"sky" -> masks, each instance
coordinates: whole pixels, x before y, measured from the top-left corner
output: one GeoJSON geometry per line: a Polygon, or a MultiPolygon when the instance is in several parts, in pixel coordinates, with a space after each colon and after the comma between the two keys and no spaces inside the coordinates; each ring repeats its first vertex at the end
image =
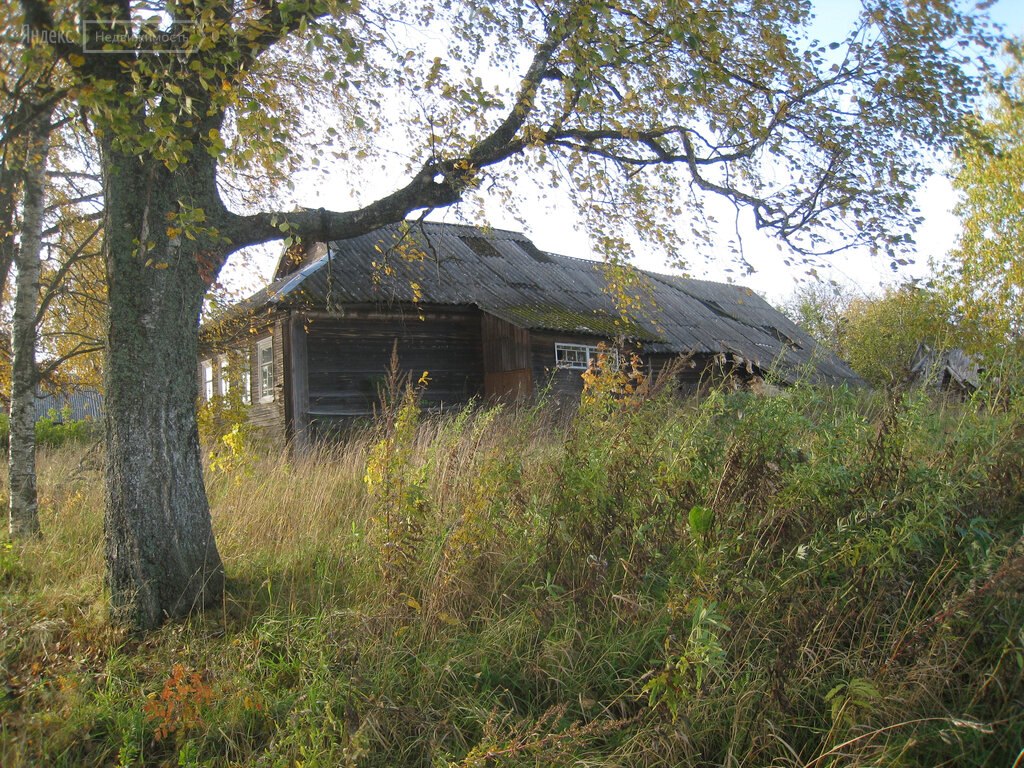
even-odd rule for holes
{"type": "MultiPolygon", "coordinates": [[[[918,192],[917,205],[926,220],[917,234],[913,263],[894,272],[887,257],[872,258],[866,251],[850,250],[809,265],[797,261],[788,267],[782,263],[787,254],[772,237],[756,231],[741,214],[738,226],[743,258],[755,268],[753,274],[746,274],[731,256],[727,242],[723,242],[720,257],[690,261],[686,272],[693,277],[747,285],[777,304],[784,302],[800,283],[815,280],[832,281],[857,294],[876,295],[886,286],[929,277],[933,261],[940,262],[956,242],[960,224],[953,212],[957,197],[945,173],[949,161],[936,157],[936,172],[918,192]]],[[[585,258],[594,258],[588,239],[569,200],[556,192],[524,181],[521,190],[526,227],[496,204],[487,207],[488,225],[498,228],[523,231],[543,250],[585,258]]],[[[843,38],[860,5],[857,0],[816,0],[817,23],[811,35],[825,41],[843,38]]],[[[298,187],[303,190],[296,203],[308,207],[339,208],[338,190],[349,181],[319,173],[298,187]]],[[[240,266],[223,276],[227,282],[242,281],[252,291],[270,279],[281,247],[274,244],[250,255],[249,263],[257,268],[242,280],[240,266]]],[[[1024,35],[1024,0],[997,0],[988,13],[1009,35],[1024,35]]],[[[662,272],[673,271],[657,258],[639,253],[635,264],[645,269],[662,272]]],[[[352,190],[344,209],[392,191],[384,184],[378,190],[371,186],[369,199],[352,190]]],[[[731,222],[736,214],[731,206],[714,200],[708,210],[731,222]]],[[[460,221],[453,212],[439,212],[430,218],[442,221],[460,221]]],[[[725,239],[735,239],[735,228],[722,231],[725,239]]]]}

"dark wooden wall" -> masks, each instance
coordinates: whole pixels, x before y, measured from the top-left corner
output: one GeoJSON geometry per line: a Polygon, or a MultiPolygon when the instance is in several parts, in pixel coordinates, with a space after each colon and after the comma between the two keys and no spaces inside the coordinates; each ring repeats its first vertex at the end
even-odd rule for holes
{"type": "Polygon", "coordinates": [[[252,424],[261,428],[265,437],[275,443],[283,444],[286,438],[284,389],[285,385],[284,327],[285,319],[279,317],[267,328],[253,335],[249,345],[252,402],[248,418],[252,424]],[[258,393],[259,378],[260,374],[256,352],[257,343],[268,336],[273,336],[274,378],[274,400],[268,403],[261,403],[258,393]]]}
{"type": "MultiPolygon", "coordinates": [[[[686,396],[697,393],[707,377],[706,370],[709,360],[707,355],[697,355],[681,361],[675,375],[675,391],[679,394],[686,396]]],[[[656,379],[661,376],[665,368],[674,364],[679,359],[679,355],[664,353],[666,354],[651,354],[646,357],[646,362],[648,366],[648,375],[656,379]]]]}
{"type": "MultiPolygon", "coordinates": [[[[555,343],[583,344],[589,346],[597,346],[603,341],[592,336],[572,335],[536,331],[531,334],[531,356],[536,390],[542,391],[549,387],[549,396],[561,405],[576,405],[583,390],[582,370],[568,368],[556,369],[555,364],[555,343]]],[[[696,392],[707,375],[704,370],[709,361],[707,356],[694,358],[691,364],[684,365],[677,371],[675,389],[684,395],[696,392]]],[[[637,343],[627,343],[625,347],[618,349],[622,362],[626,364],[628,355],[635,351],[641,356],[644,374],[657,377],[663,368],[676,360],[678,356],[671,354],[646,354],[637,343]]]]}
{"type": "Polygon", "coordinates": [[[592,336],[566,334],[547,331],[534,331],[531,335],[531,360],[536,391],[541,392],[547,391],[555,402],[566,405],[578,403],[583,387],[581,375],[584,371],[578,369],[556,368],[555,361],[555,342],[596,346],[602,341],[592,336]]]}
{"type": "MultiPolygon", "coordinates": [[[[270,441],[284,445],[289,439],[300,452],[311,441],[371,416],[379,405],[379,390],[386,384],[393,346],[397,342],[399,369],[415,381],[426,371],[430,379],[421,399],[426,409],[441,410],[458,407],[485,394],[496,399],[518,399],[544,392],[556,403],[573,408],[578,403],[583,384],[580,369],[555,368],[555,343],[598,345],[601,340],[588,335],[526,330],[471,307],[385,310],[345,307],[343,316],[294,312],[289,315],[279,311],[225,345],[205,346],[200,358],[217,360],[217,354],[228,350],[249,355],[253,399],[249,419],[270,441]],[[257,343],[270,335],[274,339],[274,402],[259,403],[257,343]]],[[[677,374],[677,390],[688,394],[722,377],[709,356],[697,357],[677,374]]],[[[676,356],[651,354],[643,356],[649,375],[655,375],[676,356]]]]}
{"type": "Polygon", "coordinates": [[[346,309],[345,318],[309,317],[304,321],[308,391],[308,416],[314,433],[330,430],[332,423],[371,415],[378,401],[378,391],[386,382],[393,347],[396,341],[399,366],[415,382],[425,371],[430,382],[422,395],[425,408],[438,410],[463,404],[483,393],[483,375],[480,314],[477,310],[424,311],[422,317],[413,310],[406,313],[397,312],[354,311],[346,309]]]}
{"type": "Polygon", "coordinates": [[[204,385],[202,373],[202,361],[211,360],[214,366],[214,396],[223,395],[223,386],[220,380],[220,355],[225,353],[247,357],[249,362],[250,389],[252,400],[249,409],[249,422],[260,428],[263,437],[273,443],[283,445],[288,435],[286,424],[286,405],[285,401],[287,372],[285,368],[287,316],[277,314],[252,326],[245,332],[223,341],[201,341],[198,370],[200,401],[204,395],[204,385]],[[274,369],[274,397],[272,402],[261,403],[258,392],[259,372],[256,349],[258,342],[268,337],[273,337],[274,369]]]}

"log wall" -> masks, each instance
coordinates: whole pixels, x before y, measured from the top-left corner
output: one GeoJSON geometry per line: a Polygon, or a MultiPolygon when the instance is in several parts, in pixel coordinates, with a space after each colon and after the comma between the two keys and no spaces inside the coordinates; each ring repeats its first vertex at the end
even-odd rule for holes
{"type": "Polygon", "coordinates": [[[483,394],[483,370],[479,311],[460,310],[417,313],[346,312],[341,319],[309,317],[304,319],[308,390],[306,411],[313,434],[331,430],[333,422],[342,422],[372,415],[378,403],[379,390],[386,385],[392,352],[396,342],[399,368],[415,382],[426,372],[430,381],[423,394],[423,405],[435,411],[459,406],[483,394]]]}

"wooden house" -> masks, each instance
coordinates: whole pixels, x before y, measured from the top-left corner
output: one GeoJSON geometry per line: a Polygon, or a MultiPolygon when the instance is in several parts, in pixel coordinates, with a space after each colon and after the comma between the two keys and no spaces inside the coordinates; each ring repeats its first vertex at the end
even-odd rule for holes
{"type": "Polygon", "coordinates": [[[272,284],[203,327],[199,379],[201,397],[210,399],[238,386],[251,404],[251,420],[274,437],[300,445],[342,424],[372,414],[395,344],[401,367],[416,377],[428,372],[424,403],[432,409],[456,408],[475,398],[526,398],[542,390],[575,399],[582,387],[580,375],[604,344],[639,353],[653,370],[682,354],[692,360],[679,386],[693,386],[711,370],[752,377],[771,373],[783,385],[804,378],[819,384],[860,383],[850,368],[748,288],[636,270],[631,273],[641,309],[624,319],[610,293],[604,264],[541,251],[523,234],[451,224],[420,223],[391,226],[351,240],[314,244],[301,253],[283,254],[272,284]]]}
{"type": "Polygon", "coordinates": [[[983,369],[975,359],[959,348],[935,349],[922,342],[918,346],[911,360],[909,371],[910,380],[921,386],[961,398],[968,397],[979,389],[983,369]]]}

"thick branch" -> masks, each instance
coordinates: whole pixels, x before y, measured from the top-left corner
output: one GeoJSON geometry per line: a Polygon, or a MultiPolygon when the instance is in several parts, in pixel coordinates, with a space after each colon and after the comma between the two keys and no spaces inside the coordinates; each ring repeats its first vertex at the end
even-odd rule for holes
{"type": "MultiPolygon", "coordinates": [[[[364,234],[387,224],[402,220],[411,211],[423,208],[445,207],[461,200],[461,191],[445,176],[443,168],[434,164],[428,164],[421,169],[405,187],[361,209],[347,212],[333,212],[322,209],[282,213],[260,213],[248,216],[231,216],[231,222],[224,233],[230,241],[232,249],[273,241],[292,234],[313,241],[344,239],[364,234]]],[[[449,163],[450,169],[454,175],[454,164],[449,163]]]]}
{"type": "Polygon", "coordinates": [[[316,242],[354,237],[403,219],[412,211],[444,207],[459,202],[465,189],[472,185],[478,169],[498,163],[522,151],[528,143],[519,134],[534,109],[536,93],[545,77],[553,54],[571,30],[562,24],[539,46],[524,76],[514,102],[502,122],[489,134],[483,138],[463,157],[431,160],[424,165],[405,187],[359,210],[346,212],[331,212],[323,209],[283,213],[261,213],[249,216],[229,216],[231,222],[226,233],[234,249],[279,239],[290,234],[316,242]]]}

